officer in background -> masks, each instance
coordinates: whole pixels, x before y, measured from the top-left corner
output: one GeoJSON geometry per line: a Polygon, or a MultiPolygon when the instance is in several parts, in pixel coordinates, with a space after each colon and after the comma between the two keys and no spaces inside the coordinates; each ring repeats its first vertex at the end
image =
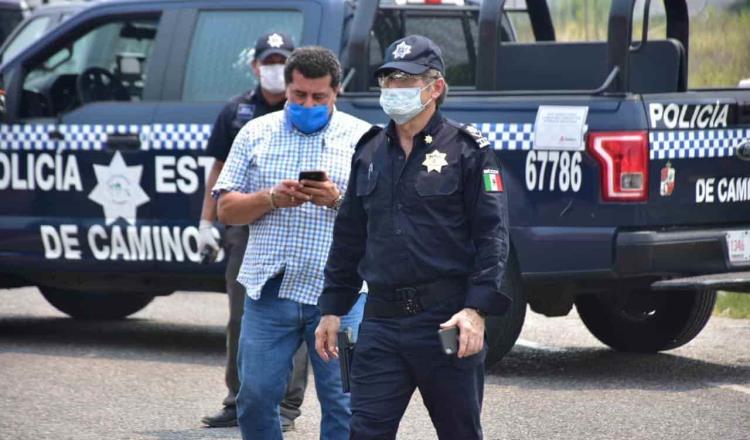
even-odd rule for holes
{"type": "MultiPolygon", "coordinates": [[[[251,119],[283,109],[286,101],[285,94],[284,65],[295,46],[289,36],[281,33],[271,32],[260,37],[256,42],[251,67],[259,83],[258,87],[230,100],[220,113],[213,127],[206,151],[215,160],[206,183],[199,229],[199,251],[207,251],[215,256],[219,249],[219,244],[212,232],[212,226],[217,217],[216,202],[211,196],[210,192],[222,170],[233,142],[240,129],[251,119]]],[[[248,226],[227,226],[223,243],[227,256],[227,265],[225,274],[230,314],[227,329],[227,359],[225,377],[228,393],[223,402],[223,408],[215,415],[203,417],[201,422],[210,427],[237,426],[235,397],[239,389],[237,366],[237,350],[246,289],[236,280],[245,251],[248,238],[248,226]]],[[[300,410],[307,382],[307,347],[303,344],[295,355],[294,367],[285,398],[281,405],[282,427],[286,432],[294,428],[294,419],[300,415],[300,410]]]]}
{"type": "Polygon", "coordinates": [[[380,104],[391,120],[385,129],[374,127],[360,139],[353,159],[349,184],[335,224],[333,241],[325,272],[325,288],[318,301],[323,316],[316,331],[316,350],[326,360],[338,355],[336,335],[340,325],[340,316],[346,314],[358,296],[362,278],[370,287],[351,367],[351,439],[393,439],[415,387],[419,389],[440,439],[482,439],[480,418],[484,381],[484,319],[487,314],[504,314],[511,300],[501,292],[501,281],[508,255],[507,205],[500,169],[494,152],[478,130],[444,119],[439,110],[447,91],[441,50],[430,40],[417,34],[395,41],[386,51],[386,62],[376,71],[381,88],[380,104]],[[443,354],[437,329],[457,326],[459,335],[457,356],[443,354]]]}

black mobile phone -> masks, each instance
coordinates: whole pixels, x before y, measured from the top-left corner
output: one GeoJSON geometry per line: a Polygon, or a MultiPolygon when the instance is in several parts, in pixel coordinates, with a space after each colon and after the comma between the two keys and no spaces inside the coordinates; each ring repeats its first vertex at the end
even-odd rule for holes
{"type": "Polygon", "coordinates": [[[325,171],[317,170],[310,170],[306,171],[300,171],[298,179],[299,181],[304,180],[316,181],[321,182],[327,180],[325,171]]]}
{"type": "Polygon", "coordinates": [[[352,332],[351,328],[348,328],[343,331],[339,331],[337,335],[339,354],[340,370],[342,382],[342,390],[346,393],[350,392],[350,383],[351,385],[350,376],[351,366],[354,349],[354,341],[352,341],[352,332]]]}
{"type": "Polygon", "coordinates": [[[456,354],[458,350],[458,328],[454,326],[438,330],[438,334],[441,342],[442,348],[445,354],[450,355],[456,354]]]}

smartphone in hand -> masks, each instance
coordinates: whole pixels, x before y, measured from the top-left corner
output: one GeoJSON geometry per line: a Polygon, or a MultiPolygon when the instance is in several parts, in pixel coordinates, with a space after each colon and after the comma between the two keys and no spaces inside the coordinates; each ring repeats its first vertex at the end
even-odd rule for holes
{"type": "Polygon", "coordinates": [[[298,179],[299,181],[306,180],[314,181],[323,182],[327,180],[326,172],[321,170],[309,170],[305,171],[300,171],[298,179]]]}
{"type": "Polygon", "coordinates": [[[443,350],[446,355],[453,355],[457,353],[458,349],[458,328],[454,326],[455,327],[451,327],[440,329],[438,332],[442,347],[443,350]]]}

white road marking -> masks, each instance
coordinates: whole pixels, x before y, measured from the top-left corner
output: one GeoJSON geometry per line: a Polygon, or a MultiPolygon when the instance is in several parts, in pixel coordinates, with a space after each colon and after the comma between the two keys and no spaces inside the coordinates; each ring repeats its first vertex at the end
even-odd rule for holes
{"type": "Polygon", "coordinates": [[[520,338],[516,340],[516,345],[526,348],[537,350],[553,352],[561,352],[566,350],[558,347],[549,346],[541,344],[531,341],[520,338]]]}
{"type": "Polygon", "coordinates": [[[716,387],[718,388],[731,390],[749,395],[750,395],[750,387],[749,387],[733,384],[713,383],[709,383],[710,386],[716,387]]]}

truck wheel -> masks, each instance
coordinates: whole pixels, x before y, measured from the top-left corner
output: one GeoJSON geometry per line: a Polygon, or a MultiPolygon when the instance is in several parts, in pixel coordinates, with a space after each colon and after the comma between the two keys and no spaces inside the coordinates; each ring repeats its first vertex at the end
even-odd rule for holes
{"type": "Polygon", "coordinates": [[[630,291],[623,295],[581,295],[576,300],[576,307],[583,322],[592,334],[603,343],[618,351],[650,353],[676,348],[692,340],[703,329],[711,315],[716,299],[716,290],[658,292],[644,289],[630,291]]]}
{"type": "Polygon", "coordinates": [[[522,329],[526,312],[526,301],[523,295],[518,264],[513,252],[511,252],[506,269],[503,281],[505,291],[513,300],[509,310],[502,316],[487,316],[486,321],[486,333],[488,348],[485,364],[488,368],[501,360],[513,347],[522,329]]]}
{"type": "Polygon", "coordinates": [[[118,293],[93,293],[44,287],[40,287],[42,294],[49,303],[62,312],[74,318],[80,319],[111,320],[122,319],[142,309],[152,301],[154,297],[149,295],[118,293]]]}

